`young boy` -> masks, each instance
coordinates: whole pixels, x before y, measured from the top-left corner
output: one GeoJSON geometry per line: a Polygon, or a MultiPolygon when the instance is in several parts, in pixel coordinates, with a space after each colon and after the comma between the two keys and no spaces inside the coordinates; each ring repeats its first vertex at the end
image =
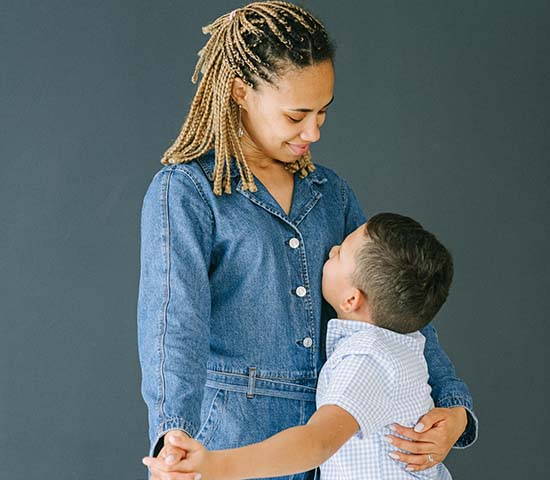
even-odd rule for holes
{"type": "MultiPolygon", "coordinates": [[[[235,449],[209,451],[196,440],[178,437],[175,445],[187,451],[187,457],[179,463],[177,471],[195,473],[204,480],[225,480],[276,477],[307,471],[321,465],[321,480],[416,479],[451,479],[443,463],[422,471],[408,472],[404,464],[391,458],[391,447],[385,439],[393,423],[414,426],[420,417],[434,406],[430,393],[427,366],[423,355],[424,337],[418,331],[431,321],[446,299],[453,276],[452,257],[442,244],[413,219],[395,214],[385,213],[376,215],[345,238],[341,245],[333,247],[323,268],[322,291],[324,297],[336,311],[338,317],[329,321],[327,331],[327,361],[320,373],[316,396],[317,410],[306,425],[290,428],[258,443],[235,449]]],[[[146,456],[143,463],[150,465],[157,460],[146,456]]]]}

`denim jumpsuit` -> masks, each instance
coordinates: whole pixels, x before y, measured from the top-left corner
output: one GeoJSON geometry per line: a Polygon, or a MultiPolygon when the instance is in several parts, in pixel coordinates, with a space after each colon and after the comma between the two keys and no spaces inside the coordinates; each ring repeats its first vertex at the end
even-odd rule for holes
{"type": "MultiPolygon", "coordinates": [[[[322,268],[330,249],[366,220],[356,197],[347,182],[330,169],[320,165],[304,179],[295,174],[291,209],[288,216],[259,180],[255,179],[258,192],[243,191],[237,166],[231,165],[232,193],[215,196],[212,189],[214,154],[212,150],[191,163],[165,166],[155,175],[144,197],[141,224],[141,267],[138,304],[138,345],[142,376],[142,394],[148,408],[150,455],[156,455],[162,444],[159,440],[168,430],[181,429],[210,449],[234,448],[263,440],[284,429],[306,423],[315,410],[315,391],[319,372],[326,359],[325,344],[326,324],[336,313],[322,298],[321,287],[322,268]]],[[[468,427],[455,446],[462,447],[472,444],[477,435],[477,421],[472,411],[472,399],[467,387],[455,374],[454,367],[440,346],[434,328],[430,325],[421,331],[426,337],[425,356],[428,364],[434,402],[439,407],[464,406],[468,412],[468,427]]],[[[313,479],[314,471],[282,478],[293,479],[313,479]]]]}

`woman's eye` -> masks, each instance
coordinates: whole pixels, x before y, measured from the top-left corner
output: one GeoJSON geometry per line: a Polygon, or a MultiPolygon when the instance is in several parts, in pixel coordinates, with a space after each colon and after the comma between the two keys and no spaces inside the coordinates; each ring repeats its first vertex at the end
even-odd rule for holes
{"type": "MultiPolygon", "coordinates": [[[[298,123],[302,121],[303,119],[304,118],[297,119],[287,115],[288,119],[294,123],[298,123]]],[[[321,115],[325,115],[327,113],[326,109],[325,111],[319,111],[318,114],[321,115]]]]}

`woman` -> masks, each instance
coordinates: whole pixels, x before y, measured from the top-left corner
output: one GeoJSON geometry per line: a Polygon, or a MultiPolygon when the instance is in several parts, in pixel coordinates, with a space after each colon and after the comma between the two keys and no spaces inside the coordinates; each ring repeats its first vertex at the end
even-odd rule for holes
{"type": "MultiPolygon", "coordinates": [[[[256,442],[292,425],[305,424],[314,411],[317,374],[325,360],[324,334],[327,321],[335,314],[321,297],[321,271],[330,249],[366,219],[349,184],[330,169],[311,163],[310,144],[317,141],[334,91],[333,50],[322,24],[306,11],[287,2],[255,2],[220,17],[202,31],[212,35],[200,54],[192,82],[203,76],[181,132],[161,161],[166,166],[154,176],[143,203],[141,269],[138,309],[139,354],[143,375],[142,392],[149,411],[151,455],[166,458],[186,455],[164,441],[172,435],[190,435],[211,449],[230,448],[256,442]]],[[[430,326],[423,330],[435,408],[419,421],[425,427],[421,433],[399,427],[397,431],[415,442],[394,437],[393,444],[412,453],[395,455],[412,469],[421,470],[443,460],[452,446],[465,447],[474,442],[477,430],[470,394],[438,343],[434,328],[430,326]]],[[[168,460],[161,469],[151,470],[153,480],[176,477],[168,460]]],[[[312,471],[292,478],[313,478],[312,471]]]]}

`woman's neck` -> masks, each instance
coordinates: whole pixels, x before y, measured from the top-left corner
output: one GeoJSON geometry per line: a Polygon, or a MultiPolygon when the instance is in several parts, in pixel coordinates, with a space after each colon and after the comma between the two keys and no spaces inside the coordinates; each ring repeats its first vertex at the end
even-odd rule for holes
{"type": "Polygon", "coordinates": [[[251,169],[255,169],[259,171],[279,170],[284,167],[283,162],[268,156],[256,146],[246,131],[240,140],[243,153],[247,163],[251,169]]]}

